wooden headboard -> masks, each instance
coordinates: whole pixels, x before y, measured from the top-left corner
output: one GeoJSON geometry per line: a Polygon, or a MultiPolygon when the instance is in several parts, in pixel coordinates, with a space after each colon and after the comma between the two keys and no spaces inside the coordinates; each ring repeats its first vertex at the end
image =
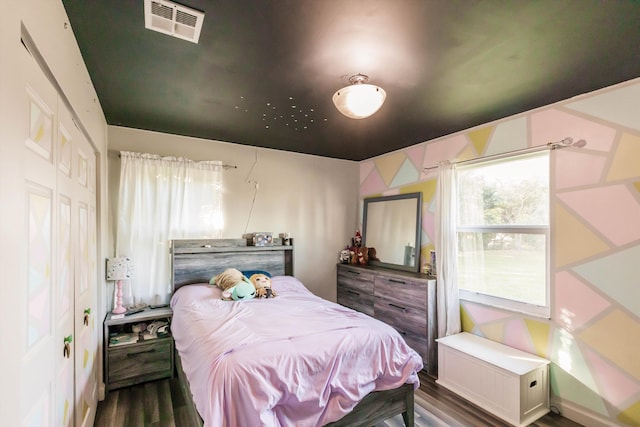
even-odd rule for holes
{"type": "Polygon", "coordinates": [[[293,246],[286,246],[281,244],[281,239],[274,239],[274,246],[247,246],[247,239],[186,239],[172,240],[171,245],[172,286],[174,291],[185,285],[197,283],[208,283],[211,278],[228,268],[235,268],[241,271],[256,270],[268,271],[272,276],[283,275],[293,275],[293,246]]]}

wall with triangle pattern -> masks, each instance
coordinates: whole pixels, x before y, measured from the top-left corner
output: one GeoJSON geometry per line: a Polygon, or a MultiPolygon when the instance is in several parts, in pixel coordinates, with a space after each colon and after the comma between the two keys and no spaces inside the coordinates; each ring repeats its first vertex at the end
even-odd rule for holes
{"type": "Polygon", "coordinates": [[[423,264],[434,247],[434,208],[437,170],[424,170],[443,160],[458,161],[540,145],[570,137],[587,141],[585,148],[564,148],[553,152],[551,179],[551,320],[541,319],[468,302],[461,301],[461,316],[464,330],[552,360],[550,379],[552,402],[567,410],[566,415],[586,425],[611,425],[640,426],[640,78],[489,124],[360,162],[360,198],[420,191],[423,195],[423,222],[421,256],[423,264]]]}

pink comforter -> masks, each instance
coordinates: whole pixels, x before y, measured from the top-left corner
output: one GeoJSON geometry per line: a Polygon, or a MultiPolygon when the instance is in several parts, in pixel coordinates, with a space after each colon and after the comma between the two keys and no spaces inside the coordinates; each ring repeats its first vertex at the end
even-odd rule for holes
{"type": "Polygon", "coordinates": [[[207,427],[234,426],[320,426],[339,419],[349,412],[364,396],[373,391],[396,388],[405,383],[419,384],[417,373],[423,366],[421,357],[405,343],[401,336],[391,327],[370,317],[312,295],[296,277],[280,276],[272,278],[272,287],[278,294],[276,298],[233,302],[220,300],[220,290],[208,285],[191,285],[180,288],[172,298],[171,305],[174,311],[171,328],[197,408],[207,427]]]}

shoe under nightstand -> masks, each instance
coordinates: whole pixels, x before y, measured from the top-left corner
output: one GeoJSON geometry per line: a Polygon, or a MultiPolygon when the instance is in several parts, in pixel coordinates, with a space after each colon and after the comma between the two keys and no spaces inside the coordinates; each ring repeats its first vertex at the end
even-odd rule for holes
{"type": "Polygon", "coordinates": [[[140,312],[123,316],[110,313],[106,316],[104,323],[104,349],[105,385],[107,391],[144,382],[173,376],[174,368],[174,343],[170,331],[170,327],[172,316],[172,310],[166,306],[158,308],[147,308],[140,312]]]}

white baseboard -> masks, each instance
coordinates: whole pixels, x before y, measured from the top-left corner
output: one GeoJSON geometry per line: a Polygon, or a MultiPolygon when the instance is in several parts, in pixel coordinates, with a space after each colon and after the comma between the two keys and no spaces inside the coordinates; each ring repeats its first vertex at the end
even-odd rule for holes
{"type": "Polygon", "coordinates": [[[555,407],[559,410],[562,416],[586,427],[616,427],[620,425],[595,413],[585,411],[585,409],[574,404],[557,398],[552,398],[550,402],[551,408],[555,407]]]}

